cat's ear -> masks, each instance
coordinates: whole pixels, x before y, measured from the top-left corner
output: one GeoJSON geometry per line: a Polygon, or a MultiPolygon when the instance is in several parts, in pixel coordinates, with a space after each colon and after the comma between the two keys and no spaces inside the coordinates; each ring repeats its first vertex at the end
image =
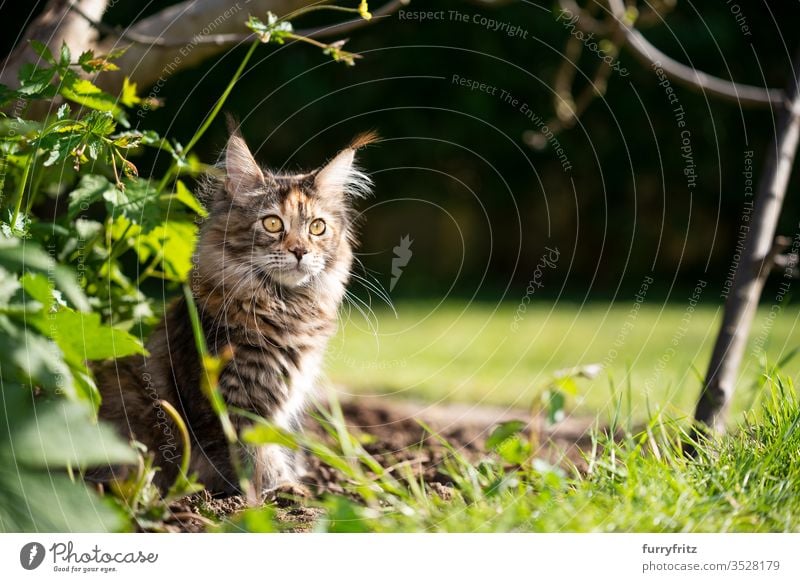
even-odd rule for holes
{"type": "Polygon", "coordinates": [[[225,150],[225,169],[226,173],[225,190],[232,197],[263,189],[266,185],[265,177],[241,135],[235,130],[228,140],[225,150]]]}
{"type": "Polygon", "coordinates": [[[315,179],[315,186],[319,195],[323,197],[337,197],[341,196],[364,197],[370,194],[372,185],[371,179],[359,169],[355,163],[355,156],[356,150],[376,141],[379,137],[373,131],[357,136],[350,145],[336,156],[317,172],[315,179]]]}

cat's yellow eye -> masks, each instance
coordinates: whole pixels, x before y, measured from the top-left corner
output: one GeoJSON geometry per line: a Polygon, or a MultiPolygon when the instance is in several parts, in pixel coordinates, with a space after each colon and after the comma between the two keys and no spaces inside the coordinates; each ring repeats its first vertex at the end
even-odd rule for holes
{"type": "Polygon", "coordinates": [[[282,220],[278,217],[274,215],[271,215],[266,217],[261,221],[266,231],[272,233],[280,233],[283,229],[283,224],[282,220]]]}
{"type": "Polygon", "coordinates": [[[321,219],[316,219],[310,223],[309,227],[309,231],[312,235],[319,236],[325,232],[326,228],[326,223],[321,219]]]}

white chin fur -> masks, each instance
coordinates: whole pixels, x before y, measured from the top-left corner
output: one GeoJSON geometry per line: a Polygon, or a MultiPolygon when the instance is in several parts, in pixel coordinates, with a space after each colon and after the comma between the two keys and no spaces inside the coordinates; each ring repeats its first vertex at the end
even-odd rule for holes
{"type": "Polygon", "coordinates": [[[284,270],[280,269],[276,269],[270,273],[270,277],[281,286],[288,287],[295,287],[305,285],[311,278],[311,274],[307,272],[295,269],[284,270]]]}

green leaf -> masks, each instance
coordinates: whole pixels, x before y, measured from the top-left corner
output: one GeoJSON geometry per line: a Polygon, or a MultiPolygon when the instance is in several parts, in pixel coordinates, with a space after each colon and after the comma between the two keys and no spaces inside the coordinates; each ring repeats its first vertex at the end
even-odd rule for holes
{"type": "Polygon", "coordinates": [[[71,269],[61,265],[57,265],[52,257],[35,244],[29,241],[21,242],[17,239],[0,239],[0,265],[13,273],[21,273],[30,271],[43,273],[54,280],[56,286],[77,309],[84,311],[89,311],[89,304],[71,269]]]}
{"type": "Polygon", "coordinates": [[[18,325],[7,316],[0,316],[0,352],[4,355],[0,365],[0,377],[7,380],[29,382],[52,392],[61,391],[70,396],[75,396],[75,390],[71,371],[64,362],[62,353],[55,344],[38,334],[25,329],[22,325],[18,325]]]}
{"type": "Polygon", "coordinates": [[[160,195],[156,188],[147,180],[140,180],[126,180],[124,190],[116,188],[104,192],[103,197],[106,201],[109,214],[113,216],[122,216],[134,223],[141,225],[144,232],[148,232],[161,223],[161,210],[159,202],[160,195]]]}
{"type": "Polygon", "coordinates": [[[119,67],[110,61],[111,55],[105,57],[101,56],[95,57],[93,50],[86,50],[78,57],[78,64],[86,73],[92,73],[102,71],[114,71],[119,70],[119,67]]]}
{"type": "Polygon", "coordinates": [[[495,449],[503,460],[510,464],[521,465],[531,456],[530,444],[521,438],[518,433],[507,438],[497,445],[495,449]]]}
{"type": "Polygon", "coordinates": [[[0,266],[0,304],[7,304],[19,289],[20,285],[15,274],[13,275],[0,266]]]}
{"type": "Polygon", "coordinates": [[[363,533],[371,531],[365,515],[366,508],[358,505],[352,501],[342,496],[336,496],[328,497],[325,502],[326,514],[320,523],[326,532],[350,533],[363,533]]]}
{"type": "Polygon", "coordinates": [[[36,39],[30,40],[30,45],[33,51],[41,58],[47,62],[54,65],[56,64],[55,58],[47,45],[36,39]]]}
{"type": "Polygon", "coordinates": [[[566,376],[564,377],[558,378],[554,381],[559,390],[569,395],[574,396],[578,393],[578,385],[573,376],[566,376]]]}
{"type": "Polygon", "coordinates": [[[0,401],[0,532],[40,531],[118,531],[126,527],[127,521],[122,513],[100,498],[79,479],[74,483],[62,469],[67,466],[78,467],[92,464],[125,463],[135,462],[136,456],[128,445],[108,427],[93,420],[90,406],[73,402],[34,400],[30,390],[16,384],[7,383],[3,387],[3,397],[0,401]]]}
{"type": "Polygon", "coordinates": [[[126,75],[123,80],[123,85],[120,97],[120,101],[124,106],[133,107],[141,103],[142,99],[137,95],[137,85],[135,82],[131,82],[126,75]]]}
{"type": "Polygon", "coordinates": [[[526,423],[516,420],[515,420],[502,423],[494,429],[492,433],[487,440],[485,445],[487,449],[494,450],[506,440],[516,435],[525,429],[526,423]]]}
{"type": "Polygon", "coordinates": [[[14,429],[12,435],[16,461],[31,467],[39,467],[49,469],[63,468],[68,466],[83,467],[114,464],[135,463],[137,458],[132,448],[117,435],[110,425],[93,420],[89,409],[82,403],[61,401],[56,403],[38,403],[35,407],[35,415],[26,415],[26,422],[14,429]]]}
{"type": "Polygon", "coordinates": [[[17,99],[21,96],[17,91],[12,89],[6,85],[0,84],[0,106],[4,106],[9,103],[13,100],[17,99]]]}
{"type": "Polygon", "coordinates": [[[564,410],[566,401],[564,392],[557,390],[549,390],[544,393],[544,397],[547,409],[547,419],[550,424],[554,424],[563,419],[565,414],[564,410]]]}
{"type": "Polygon", "coordinates": [[[50,84],[56,73],[55,69],[38,67],[31,63],[25,63],[20,68],[18,78],[21,86],[17,89],[17,93],[29,97],[50,97],[54,95],[56,88],[50,84]]]}
{"type": "Polygon", "coordinates": [[[108,111],[93,111],[88,114],[84,120],[86,127],[86,131],[100,137],[104,137],[109,135],[115,131],[116,127],[113,117],[108,111]]]}
{"type": "Polygon", "coordinates": [[[216,531],[235,533],[249,532],[252,533],[273,533],[279,531],[276,525],[276,513],[274,508],[269,506],[247,509],[236,514],[233,518],[222,523],[216,531]]]}
{"type": "Polygon", "coordinates": [[[91,109],[110,112],[118,119],[123,120],[124,116],[122,108],[117,103],[117,99],[109,94],[106,93],[87,79],[81,78],[71,71],[68,71],[64,76],[59,87],[59,93],[68,99],[91,109]]]}
{"type": "Polygon", "coordinates": [[[77,63],[85,72],[90,73],[95,71],[94,67],[91,66],[90,63],[94,58],[94,52],[91,50],[87,50],[82,52],[79,56],[77,63]]]}
{"type": "Polygon", "coordinates": [[[189,189],[185,185],[181,180],[176,180],[176,191],[175,198],[200,216],[204,218],[208,216],[208,212],[189,189]]]}
{"type": "Polygon", "coordinates": [[[79,238],[85,240],[90,240],[100,233],[103,229],[103,224],[97,221],[79,218],[74,221],[73,224],[75,231],[79,238]]]}
{"type": "Polygon", "coordinates": [[[67,159],[84,140],[84,135],[77,132],[54,132],[45,135],[40,139],[38,144],[39,148],[45,151],[48,154],[43,163],[44,167],[50,167],[67,159]]]}
{"type": "Polygon", "coordinates": [[[127,520],[122,512],[100,497],[82,482],[73,483],[65,474],[28,470],[16,467],[10,461],[0,468],[0,532],[111,532],[120,531],[127,528],[127,520]]]}
{"type": "Polygon", "coordinates": [[[62,42],[60,53],[60,67],[64,68],[69,66],[71,61],[71,54],[68,46],[66,42],[62,42]]]}
{"type": "Polygon", "coordinates": [[[87,209],[92,204],[101,200],[105,199],[107,191],[116,189],[116,187],[108,180],[103,176],[90,174],[82,176],[78,187],[69,194],[68,217],[70,221],[74,220],[83,210],[87,209]]]}
{"type": "Polygon", "coordinates": [[[20,280],[22,287],[30,297],[42,304],[44,313],[48,313],[54,304],[55,299],[51,285],[46,276],[40,273],[26,273],[20,280]]]}
{"type": "Polygon", "coordinates": [[[197,231],[197,227],[194,223],[186,221],[167,221],[156,227],[147,233],[138,235],[136,249],[140,262],[145,263],[154,255],[161,255],[161,264],[164,275],[168,279],[178,281],[185,281],[192,268],[192,258],[197,231]]]}
{"type": "Polygon", "coordinates": [[[117,59],[126,53],[130,46],[123,46],[114,49],[104,57],[108,60],[112,60],[112,61],[117,59]]]}
{"type": "Polygon", "coordinates": [[[296,450],[299,446],[295,437],[290,433],[273,425],[259,423],[249,427],[243,431],[241,436],[244,441],[250,444],[258,445],[275,444],[294,450],[296,450]]]}
{"type": "Polygon", "coordinates": [[[266,23],[256,17],[251,15],[245,25],[258,36],[260,41],[264,43],[272,42],[278,44],[283,44],[293,31],[293,27],[289,21],[281,20],[272,12],[267,12],[267,21],[266,23]]]}
{"type": "Polygon", "coordinates": [[[87,360],[95,360],[114,359],[136,354],[145,354],[146,352],[141,342],[135,337],[123,330],[108,326],[102,323],[98,313],[84,313],[67,310],[62,310],[48,316],[41,331],[54,340],[65,354],[80,361],[87,360]]]}

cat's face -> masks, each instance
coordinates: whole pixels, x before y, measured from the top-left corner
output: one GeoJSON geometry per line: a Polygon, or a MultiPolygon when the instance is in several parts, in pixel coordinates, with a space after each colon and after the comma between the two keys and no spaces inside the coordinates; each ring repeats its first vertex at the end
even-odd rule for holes
{"type": "Polygon", "coordinates": [[[291,175],[277,175],[260,168],[241,137],[235,134],[229,140],[225,155],[226,180],[221,198],[212,206],[208,236],[223,249],[221,270],[238,273],[251,282],[264,283],[273,282],[284,288],[293,288],[311,285],[328,271],[341,266],[341,258],[346,256],[348,267],[350,258],[351,216],[349,203],[352,196],[366,193],[370,180],[353,167],[355,146],[345,149],[323,167],[311,173],[291,175]]]}
{"type": "Polygon", "coordinates": [[[280,285],[291,287],[307,284],[321,273],[337,259],[342,243],[346,244],[349,227],[349,218],[340,200],[321,197],[316,191],[312,180],[300,178],[276,179],[271,189],[275,191],[261,197],[254,205],[255,212],[248,208],[247,213],[254,220],[250,228],[253,242],[251,259],[256,267],[280,285]]]}

